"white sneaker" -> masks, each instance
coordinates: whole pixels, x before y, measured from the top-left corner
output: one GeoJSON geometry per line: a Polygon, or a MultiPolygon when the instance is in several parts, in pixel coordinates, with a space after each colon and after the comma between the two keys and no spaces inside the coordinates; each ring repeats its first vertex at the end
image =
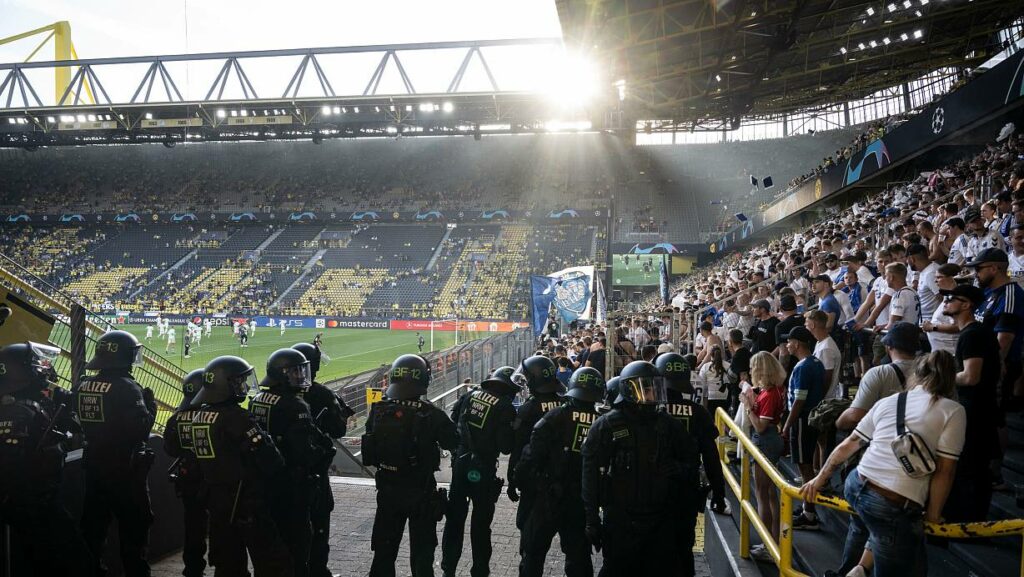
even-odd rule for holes
{"type": "Polygon", "coordinates": [[[846,577],[867,577],[867,573],[865,568],[859,564],[849,572],[846,577]]]}

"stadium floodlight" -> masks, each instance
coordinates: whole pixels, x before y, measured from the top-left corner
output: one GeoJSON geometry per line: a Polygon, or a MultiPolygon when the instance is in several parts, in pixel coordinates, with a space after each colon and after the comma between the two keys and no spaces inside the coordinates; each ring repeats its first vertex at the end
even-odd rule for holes
{"type": "Polygon", "coordinates": [[[722,78],[720,74],[717,74],[715,75],[715,79],[717,82],[721,82],[722,80],[722,78]]]}
{"type": "Polygon", "coordinates": [[[843,53],[843,55],[847,54],[847,50],[845,47],[841,47],[839,50],[842,55],[843,53]]]}
{"type": "Polygon", "coordinates": [[[919,39],[923,37],[923,31],[919,29],[913,32],[913,35],[915,39],[919,39]]]}
{"type": "Polygon", "coordinates": [[[421,103],[419,106],[419,111],[424,113],[433,111],[433,105],[430,103],[421,103]]]}
{"type": "Polygon", "coordinates": [[[391,112],[395,112],[396,110],[395,106],[394,105],[390,105],[389,107],[389,111],[391,112]]]}
{"type": "Polygon", "coordinates": [[[930,0],[920,0],[920,4],[921,6],[925,6],[928,5],[930,0]]]}
{"type": "Polygon", "coordinates": [[[241,109],[239,112],[240,116],[244,117],[248,116],[248,111],[245,109],[241,109]]]}
{"type": "Polygon", "coordinates": [[[919,10],[915,10],[915,16],[920,18],[921,17],[923,16],[922,12],[919,10]]]}
{"type": "Polygon", "coordinates": [[[375,106],[375,112],[379,113],[381,110],[379,106],[375,106]]]}
{"type": "Polygon", "coordinates": [[[873,7],[868,7],[866,10],[867,15],[869,16],[873,16],[875,13],[875,11],[873,7]]]}
{"type": "Polygon", "coordinates": [[[344,114],[348,112],[346,107],[340,107],[340,112],[344,114]]]}
{"type": "Polygon", "coordinates": [[[16,120],[14,118],[10,118],[10,117],[6,120],[8,120],[8,124],[16,124],[16,120]]]}
{"type": "Polygon", "coordinates": [[[321,111],[323,115],[327,116],[331,115],[332,111],[330,106],[324,105],[321,111]]]}
{"type": "Polygon", "coordinates": [[[86,120],[86,116],[80,114],[76,116],[76,120],[79,122],[85,122],[86,120]]]}
{"type": "Polygon", "coordinates": [[[231,110],[230,112],[230,116],[232,117],[236,117],[238,116],[238,112],[235,110],[231,110]]]}
{"type": "Polygon", "coordinates": [[[889,4],[888,4],[887,8],[890,13],[893,12],[897,11],[897,7],[895,3],[891,3],[889,4]]]}
{"type": "Polygon", "coordinates": [[[542,81],[546,95],[553,102],[563,107],[577,107],[586,105],[600,91],[601,83],[601,78],[595,65],[591,60],[581,53],[570,51],[565,51],[558,55],[552,55],[556,58],[550,67],[546,67],[542,81]]]}
{"type": "Polygon", "coordinates": [[[884,45],[888,45],[891,43],[891,39],[888,37],[884,37],[882,41],[884,45]]]}
{"type": "Polygon", "coordinates": [[[865,50],[866,48],[865,44],[861,42],[862,43],[858,43],[858,46],[859,50],[865,50]]]}
{"type": "Polygon", "coordinates": [[[62,123],[63,122],[73,122],[75,121],[75,117],[70,115],[62,115],[60,118],[62,123]]]}
{"type": "Polygon", "coordinates": [[[413,108],[412,105],[405,105],[404,109],[406,113],[407,112],[412,112],[413,108]]]}
{"type": "Polygon", "coordinates": [[[54,117],[50,116],[48,117],[47,118],[47,122],[50,123],[55,123],[56,121],[54,117]]]}
{"type": "Polygon", "coordinates": [[[357,113],[357,115],[360,111],[359,107],[358,106],[353,108],[354,113],[357,113]]]}
{"type": "Polygon", "coordinates": [[[443,111],[447,113],[449,113],[453,111],[454,107],[453,103],[451,102],[444,102],[442,106],[443,111]]]}
{"type": "Polygon", "coordinates": [[[216,112],[216,116],[219,118],[225,118],[226,114],[224,110],[222,109],[218,109],[216,112]]]}
{"type": "Polygon", "coordinates": [[[904,0],[903,4],[904,8],[908,9],[911,8],[912,4],[913,3],[909,0],[904,0]]]}
{"type": "Polygon", "coordinates": [[[340,114],[341,110],[340,107],[336,106],[334,108],[333,106],[332,112],[335,114],[340,114]]]}
{"type": "Polygon", "coordinates": [[[875,48],[876,48],[878,44],[877,43],[875,40],[871,40],[869,43],[870,47],[875,48]]]}
{"type": "Polygon", "coordinates": [[[90,115],[87,115],[87,119],[89,122],[93,122],[96,121],[96,116],[92,114],[88,114],[90,115]]]}
{"type": "Polygon", "coordinates": [[[390,134],[395,134],[399,131],[397,127],[392,125],[393,126],[390,126],[386,127],[386,132],[390,134]]]}

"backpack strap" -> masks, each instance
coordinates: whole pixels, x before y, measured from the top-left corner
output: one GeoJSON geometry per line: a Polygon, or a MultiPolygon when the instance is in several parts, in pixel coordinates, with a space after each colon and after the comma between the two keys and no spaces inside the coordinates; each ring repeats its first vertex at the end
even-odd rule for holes
{"type": "Polygon", "coordinates": [[[900,368],[894,363],[889,364],[893,368],[902,388],[905,388],[906,379],[904,374],[900,368]]]}
{"type": "Polygon", "coordinates": [[[897,433],[897,437],[903,436],[906,430],[905,425],[905,416],[907,396],[907,392],[902,392],[898,394],[897,407],[897,418],[896,423],[897,433]]]}

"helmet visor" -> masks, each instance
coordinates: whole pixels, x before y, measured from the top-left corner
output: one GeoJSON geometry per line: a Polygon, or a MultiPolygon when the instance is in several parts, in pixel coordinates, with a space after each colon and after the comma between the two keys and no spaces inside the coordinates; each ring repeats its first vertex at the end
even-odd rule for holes
{"type": "Polygon", "coordinates": [[[666,402],[667,398],[665,383],[665,379],[661,377],[637,377],[620,381],[620,394],[628,401],[636,404],[645,405],[653,405],[666,402]]]}
{"type": "Polygon", "coordinates": [[[324,366],[330,364],[331,359],[323,350],[318,348],[320,352],[320,366],[324,366]]]}
{"type": "Polygon", "coordinates": [[[254,370],[250,370],[236,377],[230,381],[230,385],[233,392],[236,397],[240,398],[256,394],[259,390],[259,383],[254,370]]]}
{"type": "Polygon", "coordinates": [[[520,368],[515,371],[510,378],[514,384],[518,385],[521,389],[526,390],[528,385],[529,381],[527,377],[520,368]]]}
{"type": "Polygon", "coordinates": [[[144,352],[142,346],[138,346],[135,350],[135,352],[133,360],[132,365],[136,367],[140,367],[144,365],[144,352]]]}
{"type": "Polygon", "coordinates": [[[282,369],[282,373],[284,374],[287,384],[292,387],[304,390],[308,389],[311,385],[311,375],[310,364],[308,361],[302,364],[282,369]]]}
{"type": "Polygon", "coordinates": [[[60,348],[33,342],[29,342],[28,344],[33,356],[33,364],[42,367],[50,368],[53,367],[60,352],[60,348]]]}

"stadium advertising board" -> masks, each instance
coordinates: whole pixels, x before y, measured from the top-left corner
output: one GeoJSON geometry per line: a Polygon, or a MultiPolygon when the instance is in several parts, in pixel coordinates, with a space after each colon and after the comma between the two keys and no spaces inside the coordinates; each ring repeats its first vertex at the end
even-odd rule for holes
{"type": "Polygon", "coordinates": [[[494,209],[479,211],[445,211],[429,208],[417,211],[295,212],[258,212],[252,211],[230,212],[140,212],[118,213],[110,212],[88,213],[12,213],[1,216],[7,222],[55,223],[78,224],[93,222],[131,224],[216,222],[237,223],[276,222],[290,223],[337,222],[391,222],[424,224],[437,222],[476,223],[511,220],[553,224],[573,222],[603,222],[608,216],[607,208],[572,208],[544,211],[494,209]]]}
{"type": "Polygon", "coordinates": [[[904,161],[953,134],[1019,100],[1024,96],[1024,50],[1009,57],[962,87],[930,105],[906,122],[822,175],[804,183],[792,192],[743,224],[736,227],[710,248],[719,251],[765,227],[769,226],[894,164],[904,161]]]}
{"type": "Polygon", "coordinates": [[[473,332],[511,332],[528,325],[525,323],[498,321],[487,321],[459,320],[457,324],[455,320],[447,319],[445,320],[391,320],[388,327],[382,327],[394,330],[419,331],[430,331],[430,330],[451,332],[455,330],[473,332]]]}
{"type": "Polygon", "coordinates": [[[173,325],[183,325],[190,321],[194,323],[201,323],[209,319],[214,326],[229,326],[235,322],[243,322],[248,323],[255,321],[257,327],[280,327],[280,321],[285,321],[285,328],[308,328],[315,329],[334,328],[357,329],[361,328],[372,329],[389,329],[389,319],[332,317],[258,316],[228,315],[223,313],[208,315],[190,315],[172,314],[162,315],[156,312],[146,312],[117,317],[121,323],[136,324],[154,324],[158,316],[173,325]]]}

